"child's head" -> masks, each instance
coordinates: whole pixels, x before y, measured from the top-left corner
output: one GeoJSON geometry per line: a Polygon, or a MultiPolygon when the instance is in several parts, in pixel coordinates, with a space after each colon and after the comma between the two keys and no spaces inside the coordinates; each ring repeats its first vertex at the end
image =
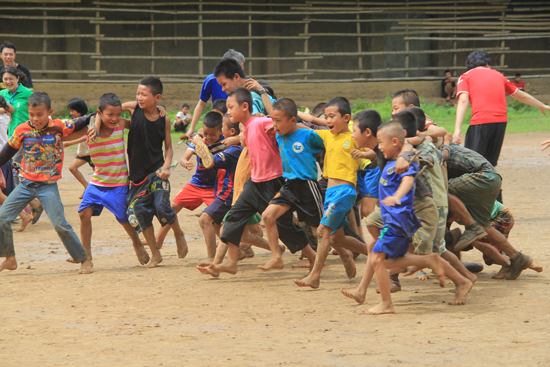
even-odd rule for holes
{"type": "Polygon", "coordinates": [[[399,123],[405,131],[405,136],[410,138],[417,135],[417,121],[414,114],[408,109],[392,115],[392,119],[389,121],[399,123]]]}
{"type": "Polygon", "coordinates": [[[8,109],[7,108],[7,102],[3,96],[0,96],[0,108],[8,109]]]}
{"type": "Polygon", "coordinates": [[[324,114],[324,112],[326,104],[325,102],[321,102],[316,105],[311,112],[311,113],[314,117],[318,117],[324,114]]]}
{"type": "Polygon", "coordinates": [[[218,112],[219,113],[223,116],[227,114],[227,110],[226,101],[225,99],[218,99],[212,102],[212,111],[218,112]]]}
{"type": "Polygon", "coordinates": [[[362,111],[354,115],[353,122],[353,130],[352,138],[356,141],[359,148],[365,148],[374,149],[378,143],[377,136],[377,132],[382,123],[382,119],[379,113],[374,109],[362,111]]]}
{"type": "Polygon", "coordinates": [[[426,116],[423,110],[419,107],[413,106],[414,107],[410,107],[403,111],[408,111],[412,113],[414,116],[416,120],[417,131],[421,132],[425,131],[426,117],[426,116]]]}
{"type": "Polygon", "coordinates": [[[404,89],[395,93],[392,100],[392,114],[395,114],[409,107],[415,106],[420,107],[420,101],[418,95],[414,89],[404,89]]]}
{"type": "Polygon", "coordinates": [[[227,114],[223,116],[223,124],[222,131],[223,135],[227,138],[232,136],[236,136],[240,134],[240,132],[239,123],[232,123],[230,118],[227,114]]]}
{"type": "Polygon", "coordinates": [[[482,50],[477,50],[479,51],[475,51],[468,55],[466,62],[466,66],[467,70],[470,70],[477,67],[483,67],[490,66],[491,64],[491,60],[489,56],[486,52],[482,50]]]}
{"type": "Polygon", "coordinates": [[[203,120],[203,136],[205,144],[212,144],[217,142],[220,138],[222,134],[223,119],[222,115],[213,111],[209,111],[205,116],[203,120]]]}
{"type": "Polygon", "coordinates": [[[152,107],[156,107],[161,98],[163,91],[163,87],[162,83],[159,78],[153,76],[149,76],[140,80],[137,91],[136,99],[141,109],[147,109],[152,107]]]}
{"type": "Polygon", "coordinates": [[[451,79],[452,75],[451,76],[451,71],[449,70],[445,70],[444,73],[445,78],[447,79],[451,79]]]}
{"type": "Polygon", "coordinates": [[[277,98],[272,87],[265,81],[258,81],[259,84],[266,90],[267,94],[273,98],[273,99],[277,100],[277,98]]]}
{"type": "Polygon", "coordinates": [[[516,73],[515,77],[515,81],[520,82],[521,80],[521,75],[520,73],[516,73]]]}
{"type": "Polygon", "coordinates": [[[183,114],[188,114],[189,112],[190,107],[189,104],[185,103],[184,103],[181,110],[183,114]]]}
{"type": "Polygon", "coordinates": [[[221,87],[224,92],[229,92],[238,87],[242,87],[246,81],[246,77],[242,68],[236,60],[232,59],[224,59],[219,63],[218,63],[214,69],[213,73],[221,87]]]}
{"type": "Polygon", "coordinates": [[[344,97],[336,97],[327,102],[325,109],[325,113],[327,122],[327,126],[332,134],[336,135],[342,132],[349,132],[348,123],[351,117],[351,107],[349,101],[344,97]]]}
{"type": "Polygon", "coordinates": [[[69,101],[67,106],[69,110],[70,115],[74,118],[80,117],[86,115],[88,110],[87,106],[84,100],[80,98],[76,97],[74,98],[73,98],[69,101]]]}
{"type": "Polygon", "coordinates": [[[106,93],[101,96],[99,102],[99,109],[98,107],[97,115],[101,120],[103,124],[112,129],[119,123],[121,117],[122,111],[122,104],[119,98],[116,94],[112,93],[106,93]]]}
{"type": "Polygon", "coordinates": [[[273,103],[271,116],[272,118],[274,127],[278,134],[283,135],[287,135],[295,132],[298,128],[296,124],[297,107],[294,101],[288,98],[282,98],[273,103]]]}
{"type": "Polygon", "coordinates": [[[378,145],[379,150],[381,151],[386,159],[397,159],[400,152],[404,143],[405,137],[404,129],[400,123],[392,121],[382,124],[379,128],[377,133],[378,145]]]}
{"type": "Polygon", "coordinates": [[[28,98],[28,105],[29,119],[32,124],[36,129],[40,130],[48,124],[49,120],[49,116],[53,113],[53,109],[51,107],[51,100],[47,93],[43,92],[35,92],[28,98]]]}
{"type": "Polygon", "coordinates": [[[236,123],[240,122],[243,123],[247,121],[252,114],[252,104],[253,102],[251,92],[247,89],[243,87],[239,87],[232,90],[228,93],[227,104],[227,114],[231,117],[231,122],[236,123]]]}

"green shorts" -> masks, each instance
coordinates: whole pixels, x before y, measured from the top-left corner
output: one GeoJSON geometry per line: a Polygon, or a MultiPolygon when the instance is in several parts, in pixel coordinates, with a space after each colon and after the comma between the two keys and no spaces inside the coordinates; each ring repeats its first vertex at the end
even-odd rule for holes
{"type": "Polygon", "coordinates": [[[490,221],[493,208],[497,197],[501,188],[502,182],[501,176],[495,173],[483,172],[477,172],[462,175],[462,176],[449,180],[449,193],[454,195],[461,200],[474,220],[484,227],[491,227],[490,221]]]}
{"type": "MultiPolygon", "coordinates": [[[[257,212],[247,223],[247,225],[255,225],[260,223],[262,219],[262,218],[257,212]]],[[[229,213],[229,212],[224,216],[223,221],[225,221],[229,213]]]]}

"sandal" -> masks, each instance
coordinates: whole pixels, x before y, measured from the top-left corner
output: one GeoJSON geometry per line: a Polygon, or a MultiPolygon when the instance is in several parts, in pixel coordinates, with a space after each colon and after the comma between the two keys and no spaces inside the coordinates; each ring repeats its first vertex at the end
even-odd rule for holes
{"type": "Polygon", "coordinates": [[[44,210],[42,205],[41,205],[37,208],[32,208],[33,218],[32,222],[30,223],[33,225],[39,220],[42,214],[43,210],[44,210]],[[36,216],[35,214],[36,212],[36,216]]]}

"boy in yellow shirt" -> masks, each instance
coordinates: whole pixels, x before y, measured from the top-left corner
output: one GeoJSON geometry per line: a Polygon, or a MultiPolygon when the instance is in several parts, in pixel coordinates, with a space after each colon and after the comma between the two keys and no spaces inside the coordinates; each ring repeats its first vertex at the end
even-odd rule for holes
{"type": "Polygon", "coordinates": [[[357,170],[359,169],[359,160],[352,157],[351,152],[357,147],[348,126],[351,116],[351,108],[348,100],[343,97],[337,97],[330,100],[325,107],[325,113],[328,130],[315,130],[318,135],[322,138],[326,149],[326,154],[324,162],[323,176],[328,179],[328,186],[326,192],[324,206],[324,213],[318,231],[319,240],[316,258],[313,268],[308,276],[301,280],[293,280],[298,286],[305,287],[318,288],[320,283],[320,275],[331,247],[335,247],[343,261],[347,274],[350,279],[356,276],[356,268],[351,253],[345,249],[367,255],[367,245],[353,237],[344,235],[344,230],[350,225],[346,218],[352,209],[356,199],[357,170]]]}

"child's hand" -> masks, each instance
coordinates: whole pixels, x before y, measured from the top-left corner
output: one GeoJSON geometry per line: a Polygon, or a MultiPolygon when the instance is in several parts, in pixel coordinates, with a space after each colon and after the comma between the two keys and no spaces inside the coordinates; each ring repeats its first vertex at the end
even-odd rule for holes
{"type": "Polygon", "coordinates": [[[394,196],[389,196],[382,200],[382,202],[384,205],[392,207],[392,206],[399,205],[401,204],[400,199],[394,196]]]}
{"type": "Polygon", "coordinates": [[[162,168],[158,170],[157,169],[157,173],[156,171],[158,177],[164,180],[167,180],[170,176],[171,172],[170,169],[164,169],[162,168]]]}
{"type": "Polygon", "coordinates": [[[90,140],[90,141],[94,142],[99,136],[98,137],[98,133],[94,124],[90,124],[88,127],[88,132],[87,134],[90,140]]]}
{"type": "Polygon", "coordinates": [[[157,109],[159,113],[160,118],[161,117],[165,117],[166,115],[166,111],[165,107],[161,106],[157,106],[157,109]]]}
{"type": "Polygon", "coordinates": [[[4,114],[6,111],[7,110],[2,107],[0,107],[0,114],[4,114]]]}
{"type": "Polygon", "coordinates": [[[203,128],[200,128],[196,134],[197,135],[201,136],[201,137],[203,136],[203,132],[204,132],[203,128]]]}
{"type": "Polygon", "coordinates": [[[63,142],[63,148],[66,148],[72,145],[71,142],[67,141],[68,142],[63,142]]]}
{"type": "Polygon", "coordinates": [[[445,145],[449,145],[453,140],[453,135],[449,133],[447,133],[446,135],[445,133],[444,139],[444,143],[445,145]]]}
{"type": "MultiPolygon", "coordinates": [[[[548,140],[540,144],[544,146],[542,149],[541,147],[541,151],[543,151],[550,147],[550,140],[548,140]]],[[[550,154],[550,153],[548,154],[549,156],[550,154]]]]}
{"type": "Polygon", "coordinates": [[[261,113],[257,113],[252,116],[254,117],[267,117],[263,114],[261,113]]]}
{"type": "Polygon", "coordinates": [[[181,166],[185,168],[189,171],[191,171],[194,165],[193,162],[186,160],[182,158],[180,161],[181,166]]]}
{"type": "Polygon", "coordinates": [[[233,136],[229,137],[224,140],[223,139],[223,144],[227,146],[238,145],[240,144],[241,140],[239,136],[233,136]]]}
{"type": "Polygon", "coordinates": [[[257,82],[257,81],[251,78],[249,78],[245,83],[245,87],[250,91],[258,92],[259,91],[264,88],[257,82]]]}
{"type": "Polygon", "coordinates": [[[204,140],[201,136],[197,134],[198,135],[194,135],[192,139],[192,142],[196,145],[200,144],[204,144],[204,140]]]}
{"type": "Polygon", "coordinates": [[[357,149],[353,149],[351,153],[352,158],[356,159],[361,158],[366,158],[366,153],[361,151],[357,149]]]}
{"type": "Polygon", "coordinates": [[[395,171],[397,174],[401,174],[409,170],[410,165],[408,161],[404,158],[402,157],[398,157],[395,167],[395,171]]]}

